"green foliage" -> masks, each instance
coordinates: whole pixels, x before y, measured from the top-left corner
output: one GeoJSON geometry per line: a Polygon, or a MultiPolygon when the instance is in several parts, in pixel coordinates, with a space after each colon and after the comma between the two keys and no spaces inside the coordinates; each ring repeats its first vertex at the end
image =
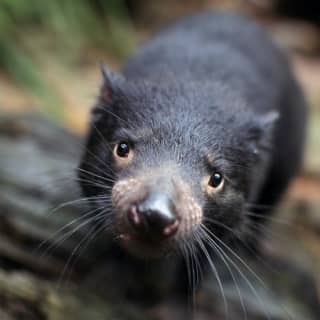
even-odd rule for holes
{"type": "Polygon", "coordinates": [[[99,50],[113,56],[117,59],[122,59],[134,48],[135,40],[133,31],[124,1],[120,0],[79,0],[75,1],[67,0],[0,0],[0,70],[7,72],[15,81],[41,99],[45,100],[48,111],[56,117],[62,112],[57,112],[60,103],[57,95],[51,89],[41,71],[41,60],[44,56],[50,59],[56,59],[67,66],[78,61],[90,50],[99,50]]]}

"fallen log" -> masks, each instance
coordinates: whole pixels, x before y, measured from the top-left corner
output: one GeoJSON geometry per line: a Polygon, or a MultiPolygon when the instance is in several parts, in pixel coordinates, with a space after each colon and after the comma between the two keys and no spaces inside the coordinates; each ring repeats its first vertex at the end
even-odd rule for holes
{"type": "MultiPolygon", "coordinates": [[[[91,241],[89,246],[84,240],[90,231],[90,226],[81,226],[81,214],[87,210],[85,201],[79,200],[80,196],[74,173],[82,149],[81,138],[37,115],[18,117],[0,116],[0,320],[27,319],[43,320],[102,319],[187,319],[191,314],[187,301],[174,300],[166,296],[174,279],[174,267],[168,262],[148,273],[125,264],[120,264],[109,252],[110,239],[103,235],[91,241]],[[157,297],[158,303],[150,300],[150,296],[157,297]]],[[[234,257],[236,267],[231,265],[232,273],[224,266],[218,267],[225,290],[230,320],[243,319],[245,313],[249,319],[288,319],[288,313],[292,314],[298,319],[316,319],[320,313],[316,286],[311,273],[288,261],[270,256],[263,262],[279,269],[280,273],[271,272],[256,261],[245,260],[255,272],[250,272],[247,267],[234,257]],[[259,279],[262,273],[264,286],[259,279]]],[[[198,310],[195,314],[195,319],[224,319],[226,311],[216,279],[208,277],[196,295],[198,310]]]]}

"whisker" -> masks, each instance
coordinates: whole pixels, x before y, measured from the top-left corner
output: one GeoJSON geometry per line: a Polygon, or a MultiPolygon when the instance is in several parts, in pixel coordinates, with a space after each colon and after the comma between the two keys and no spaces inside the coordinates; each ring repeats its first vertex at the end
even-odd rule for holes
{"type": "MultiPolygon", "coordinates": [[[[94,215],[98,210],[104,209],[106,207],[102,208],[97,208],[93,210],[90,211],[83,216],[81,216],[73,220],[66,225],[61,228],[56,232],[48,239],[43,241],[40,245],[38,249],[40,251],[41,247],[50,241],[56,236],[65,230],[72,225],[83,220],[85,220],[82,222],[73,229],[66,233],[58,237],[58,239],[54,240],[52,244],[41,254],[40,258],[42,258],[47,255],[50,251],[56,248],[62,244],[62,243],[68,239],[79,230],[81,229],[92,222],[100,213],[97,215],[94,215]],[[94,216],[91,217],[93,214],[94,216]]],[[[107,208],[108,210],[111,208],[107,208]]]]}
{"type": "Polygon", "coordinates": [[[266,205],[257,203],[253,203],[247,202],[246,205],[246,207],[253,209],[273,209],[277,206],[270,205],[266,205]]]}
{"type": "Polygon", "coordinates": [[[197,234],[198,233],[194,233],[194,236],[196,240],[203,252],[214,274],[219,286],[223,301],[224,305],[226,319],[227,318],[228,320],[229,316],[229,312],[228,305],[224,290],[223,285],[221,281],[221,279],[217,269],[210,257],[210,256],[202,240],[197,234]]]}
{"type": "Polygon", "coordinates": [[[236,287],[237,292],[239,297],[245,319],[245,320],[249,319],[247,317],[247,311],[244,302],[241,292],[240,288],[233,272],[229,264],[221,253],[218,249],[214,241],[209,236],[203,228],[201,224],[199,230],[203,233],[205,240],[209,240],[210,244],[212,245],[215,252],[216,252],[227,268],[229,272],[236,287]]]}
{"type": "MultiPolygon", "coordinates": [[[[68,258],[68,259],[59,278],[58,283],[59,288],[63,280],[64,279],[68,269],[70,270],[69,273],[70,274],[74,266],[79,258],[80,258],[81,252],[79,253],[78,257],[75,258],[76,253],[80,250],[82,250],[82,252],[87,248],[89,244],[94,238],[98,234],[107,226],[104,224],[97,228],[95,224],[90,228],[88,232],[72,251],[68,258]]],[[[95,217],[95,222],[99,223],[105,212],[106,211],[102,211],[99,215],[95,217]]]]}
{"type": "MultiPolygon", "coordinates": [[[[183,238],[180,248],[186,264],[187,273],[188,281],[188,286],[189,288],[190,286],[192,295],[191,294],[192,299],[191,303],[191,307],[193,307],[194,303],[194,297],[195,299],[194,293],[194,289],[192,275],[190,267],[190,255],[193,254],[189,251],[190,249],[188,245],[188,242],[184,239],[183,238]]],[[[193,310],[193,308],[190,309],[193,310]]],[[[190,304],[190,299],[189,302],[190,304]]]]}
{"type": "Polygon", "coordinates": [[[268,239],[272,239],[270,240],[276,239],[281,242],[290,242],[289,237],[282,233],[281,234],[269,229],[263,224],[253,222],[249,224],[248,227],[251,228],[252,234],[252,235],[256,235],[256,237],[260,235],[261,237],[261,234],[268,239]]]}
{"type": "MultiPolygon", "coordinates": [[[[266,260],[261,257],[261,255],[251,247],[250,247],[248,242],[241,236],[235,232],[234,231],[233,229],[226,225],[222,223],[211,218],[205,217],[205,218],[203,222],[204,226],[206,221],[207,221],[213,224],[220,226],[224,228],[233,234],[233,236],[237,238],[239,240],[246,250],[248,250],[254,257],[256,259],[266,268],[266,270],[279,274],[281,273],[281,271],[276,269],[266,262],[266,260]]],[[[257,233],[255,231],[249,230],[247,228],[246,233],[250,236],[252,236],[257,237],[257,233]]]]}
{"type": "Polygon", "coordinates": [[[131,126],[132,128],[132,123],[128,122],[128,121],[123,119],[119,116],[114,113],[110,110],[106,108],[103,108],[103,111],[107,113],[108,113],[116,118],[122,122],[127,126],[130,128],[131,126]]]}
{"type": "Polygon", "coordinates": [[[108,185],[102,184],[94,180],[84,179],[79,178],[79,179],[75,180],[79,182],[83,182],[88,186],[92,186],[100,188],[104,190],[108,190],[108,191],[112,190],[112,187],[108,185]]]}
{"type": "Polygon", "coordinates": [[[108,199],[107,196],[103,195],[100,195],[96,196],[86,197],[75,199],[76,200],[71,200],[58,205],[51,210],[50,211],[47,215],[51,215],[56,212],[70,205],[73,205],[78,203],[83,202],[87,203],[94,202],[102,200],[106,200],[108,199]]]}
{"type": "Polygon", "coordinates": [[[91,123],[93,124],[91,124],[101,138],[101,139],[103,143],[112,154],[113,152],[113,151],[111,147],[108,142],[107,142],[105,138],[101,132],[93,122],[91,123]]]}
{"type": "Polygon", "coordinates": [[[93,157],[98,162],[104,167],[108,168],[106,162],[105,162],[90,150],[83,144],[79,143],[81,148],[82,149],[93,157]]]}
{"type": "Polygon", "coordinates": [[[245,214],[250,217],[253,217],[258,219],[265,220],[269,221],[274,222],[285,225],[286,226],[294,227],[290,221],[283,219],[274,217],[266,216],[262,214],[258,214],[253,212],[247,211],[245,214]]]}
{"type": "Polygon", "coordinates": [[[81,172],[85,173],[89,175],[97,178],[107,182],[109,183],[110,182],[115,182],[115,180],[113,179],[106,178],[97,174],[91,172],[81,168],[77,169],[81,172]]]}
{"type": "MultiPolygon", "coordinates": [[[[252,292],[263,308],[265,314],[268,320],[271,320],[270,315],[266,310],[262,300],[256,289],[252,284],[249,279],[245,276],[241,270],[236,264],[222,249],[216,242],[210,242],[211,244],[214,243],[215,248],[225,257],[238,272],[247,284],[252,292]]],[[[207,233],[209,238],[213,240],[213,239],[209,237],[208,230],[207,233]]]]}
{"type": "MultiPolygon", "coordinates": [[[[253,270],[244,260],[227,245],[213,233],[205,226],[203,224],[203,227],[209,235],[210,235],[217,241],[236,259],[244,266],[246,270],[250,272],[251,274],[260,284],[266,291],[270,292],[270,290],[266,284],[259,275],[255,272],[253,270]]],[[[250,287],[256,291],[255,289],[247,278],[243,274],[243,273],[230,257],[224,252],[220,246],[219,246],[221,250],[221,253],[225,255],[226,259],[231,262],[241,275],[243,275],[247,280],[247,284],[251,286],[250,287]]],[[[286,313],[289,317],[289,319],[292,319],[292,317],[288,311],[282,306],[280,306],[286,313]]],[[[270,316],[268,312],[268,319],[270,319],[270,316]]],[[[263,307],[263,303],[261,300],[261,304],[263,307]]],[[[217,242],[216,245],[218,246],[217,242]]]]}
{"type": "Polygon", "coordinates": [[[192,285],[192,300],[193,312],[195,312],[196,304],[196,291],[199,281],[199,279],[197,273],[196,253],[196,250],[192,241],[187,241],[187,246],[189,247],[191,267],[192,285]]]}

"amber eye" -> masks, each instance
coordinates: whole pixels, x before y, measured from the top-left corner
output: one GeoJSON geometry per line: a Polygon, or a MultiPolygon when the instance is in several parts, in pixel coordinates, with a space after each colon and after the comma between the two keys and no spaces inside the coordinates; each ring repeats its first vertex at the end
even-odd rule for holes
{"type": "Polygon", "coordinates": [[[126,142],[121,142],[117,144],[116,147],[115,151],[117,155],[118,156],[123,158],[127,158],[129,154],[130,150],[130,147],[128,143],[126,142]]]}
{"type": "Polygon", "coordinates": [[[209,180],[209,185],[213,188],[217,188],[221,186],[222,186],[222,184],[224,180],[222,174],[218,172],[214,172],[211,176],[209,180]]]}

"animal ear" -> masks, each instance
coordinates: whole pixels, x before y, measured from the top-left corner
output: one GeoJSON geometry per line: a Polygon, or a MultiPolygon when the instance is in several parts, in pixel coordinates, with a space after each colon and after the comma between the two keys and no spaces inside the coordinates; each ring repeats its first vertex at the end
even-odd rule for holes
{"type": "Polygon", "coordinates": [[[113,100],[118,87],[123,83],[124,79],[122,75],[110,70],[108,67],[101,63],[100,69],[101,68],[102,77],[103,77],[99,95],[98,100],[91,113],[92,117],[90,121],[95,122],[99,121],[103,115],[105,115],[106,110],[113,100]]]}
{"type": "Polygon", "coordinates": [[[273,130],[276,122],[280,116],[279,112],[275,111],[271,111],[263,115],[259,115],[250,126],[249,124],[248,135],[249,145],[252,152],[259,155],[259,152],[270,147],[271,140],[273,135],[273,130]]]}
{"type": "Polygon", "coordinates": [[[103,78],[102,87],[101,85],[100,94],[100,98],[101,102],[106,104],[111,102],[117,86],[119,86],[122,81],[124,80],[123,76],[109,69],[106,65],[102,64],[101,65],[101,71],[103,78]]]}

